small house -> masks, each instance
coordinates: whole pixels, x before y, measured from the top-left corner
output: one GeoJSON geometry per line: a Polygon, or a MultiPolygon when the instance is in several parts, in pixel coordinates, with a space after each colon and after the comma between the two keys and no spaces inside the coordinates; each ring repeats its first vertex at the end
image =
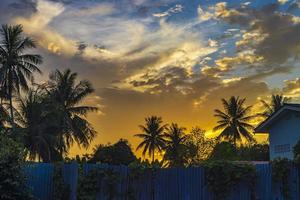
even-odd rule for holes
{"type": "Polygon", "coordinates": [[[269,134],[270,156],[271,160],[279,157],[284,158],[293,159],[293,148],[296,143],[300,140],[300,104],[284,104],[279,110],[274,113],[259,125],[255,130],[256,133],[265,133],[269,134]]]}

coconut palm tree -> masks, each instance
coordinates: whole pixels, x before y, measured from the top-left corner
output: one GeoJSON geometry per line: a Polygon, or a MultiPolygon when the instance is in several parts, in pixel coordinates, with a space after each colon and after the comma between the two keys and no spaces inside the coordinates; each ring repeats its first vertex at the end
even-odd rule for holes
{"type": "Polygon", "coordinates": [[[224,112],[216,108],[214,116],[219,118],[218,125],[212,130],[217,131],[222,130],[218,138],[223,138],[228,140],[232,142],[236,146],[238,141],[241,141],[243,138],[250,142],[255,140],[250,132],[254,127],[248,122],[257,117],[249,114],[249,113],[252,106],[245,106],[245,98],[241,99],[237,97],[232,96],[229,100],[222,99],[223,106],[224,108],[224,112]]]}
{"type": "Polygon", "coordinates": [[[80,146],[87,148],[92,140],[95,136],[96,132],[89,122],[86,119],[87,114],[93,111],[97,111],[97,108],[92,106],[86,106],[81,104],[84,99],[89,95],[94,92],[94,90],[90,82],[86,80],[83,80],[77,83],[76,81],[77,77],[77,73],[73,73],[68,69],[62,72],[62,71],[57,70],[50,75],[49,88],[50,86],[49,93],[50,98],[54,105],[55,109],[53,109],[56,114],[57,118],[60,119],[60,126],[61,128],[58,141],[58,146],[60,154],[62,155],[67,152],[70,146],[75,142],[80,146]]]}
{"type": "Polygon", "coordinates": [[[285,97],[282,95],[278,95],[273,94],[271,98],[270,104],[269,102],[268,104],[265,100],[261,100],[261,104],[262,102],[264,109],[265,107],[265,111],[263,113],[259,114],[264,117],[268,117],[272,115],[275,112],[280,109],[283,105],[291,100],[291,98],[285,97]]]}
{"type": "Polygon", "coordinates": [[[137,150],[143,148],[142,155],[145,156],[147,152],[150,157],[152,157],[152,164],[155,160],[155,151],[157,151],[161,152],[164,148],[165,146],[164,131],[167,126],[168,125],[162,125],[163,122],[161,117],[153,116],[145,118],[146,125],[141,125],[139,126],[143,133],[139,134],[137,134],[134,136],[141,138],[143,141],[137,146],[137,150]]]}
{"type": "Polygon", "coordinates": [[[179,167],[184,165],[185,156],[184,155],[187,151],[185,143],[187,139],[188,138],[186,134],[185,135],[186,128],[182,127],[179,127],[177,123],[172,123],[171,126],[166,128],[166,131],[164,135],[165,137],[166,143],[164,159],[169,161],[169,166],[174,167],[179,167]]]}
{"type": "Polygon", "coordinates": [[[3,91],[6,95],[10,105],[10,114],[12,126],[14,127],[14,120],[13,97],[13,93],[18,92],[22,89],[28,90],[28,80],[33,80],[33,72],[37,72],[42,73],[37,66],[42,63],[42,59],[40,55],[30,54],[26,53],[26,51],[36,47],[35,42],[29,37],[25,37],[23,34],[23,29],[21,25],[17,25],[13,26],[3,25],[0,30],[0,83],[3,91]]]}
{"type": "Polygon", "coordinates": [[[29,154],[29,159],[34,160],[38,158],[40,161],[41,159],[45,162],[48,162],[52,160],[52,154],[56,145],[56,135],[52,134],[57,132],[58,128],[56,123],[56,116],[51,115],[49,104],[46,103],[46,98],[45,93],[37,89],[30,89],[25,97],[19,99],[19,112],[16,113],[16,121],[19,126],[19,130],[23,133],[24,137],[24,145],[29,154]]]}

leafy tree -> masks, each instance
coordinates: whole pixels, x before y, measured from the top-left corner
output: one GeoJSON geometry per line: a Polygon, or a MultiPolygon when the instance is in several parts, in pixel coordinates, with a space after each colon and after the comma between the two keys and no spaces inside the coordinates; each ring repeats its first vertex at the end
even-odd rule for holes
{"type": "Polygon", "coordinates": [[[50,99],[55,106],[55,110],[57,117],[60,121],[60,125],[58,126],[62,129],[59,132],[57,142],[57,147],[61,155],[67,152],[69,148],[75,141],[79,146],[88,147],[90,142],[95,136],[96,132],[91,125],[86,119],[87,113],[98,110],[97,108],[92,106],[86,106],[80,105],[83,99],[90,94],[94,92],[94,90],[90,82],[86,80],[83,80],[78,83],[76,82],[77,74],[72,72],[68,69],[62,72],[57,70],[50,75],[50,79],[49,84],[50,87],[49,92],[50,99]]]}
{"type": "Polygon", "coordinates": [[[33,199],[32,195],[31,195],[29,190],[26,186],[26,182],[22,167],[24,158],[23,149],[21,145],[10,138],[5,134],[1,133],[0,140],[0,198],[2,200],[10,200],[14,199],[27,200],[33,199]]]}
{"type": "Polygon", "coordinates": [[[13,92],[19,92],[21,88],[27,90],[28,88],[28,80],[33,80],[33,72],[41,72],[37,66],[43,62],[41,56],[34,54],[30,54],[24,53],[28,50],[36,47],[35,42],[29,37],[25,37],[23,34],[23,29],[21,25],[17,25],[13,26],[3,25],[0,31],[0,65],[1,63],[0,72],[0,76],[2,92],[8,98],[10,107],[11,122],[14,127],[13,96],[13,92]]]}
{"type": "Polygon", "coordinates": [[[214,138],[210,139],[205,136],[206,131],[198,127],[193,127],[191,131],[187,136],[186,144],[188,153],[188,158],[187,162],[191,165],[198,165],[209,157],[216,143],[216,139],[214,138]]]}
{"type": "Polygon", "coordinates": [[[249,114],[251,106],[244,106],[246,98],[242,99],[233,96],[228,100],[222,99],[223,106],[224,108],[224,112],[217,109],[215,111],[215,117],[219,118],[218,125],[212,130],[217,131],[222,130],[218,138],[223,138],[228,140],[236,146],[239,141],[243,138],[250,142],[254,141],[253,135],[249,132],[254,128],[249,122],[257,116],[255,116],[249,114]]]}
{"type": "Polygon", "coordinates": [[[265,143],[265,144],[254,143],[249,145],[239,147],[237,150],[238,152],[239,160],[248,161],[268,161],[269,159],[269,145],[265,143]]]}
{"type": "Polygon", "coordinates": [[[159,151],[160,152],[164,149],[166,141],[165,142],[164,135],[164,131],[167,126],[168,125],[162,125],[163,122],[161,118],[162,117],[152,116],[150,117],[145,118],[146,125],[141,125],[139,126],[143,133],[139,134],[134,135],[144,140],[137,146],[137,150],[143,148],[143,149],[142,153],[144,157],[147,152],[148,152],[148,156],[152,157],[152,162],[154,162],[155,158],[155,151],[159,151]]]}
{"type": "Polygon", "coordinates": [[[185,133],[186,128],[182,127],[179,127],[177,123],[172,123],[171,126],[166,128],[165,137],[166,143],[164,159],[168,161],[170,167],[179,167],[184,166],[186,157],[188,152],[185,143],[187,139],[187,135],[185,133]]]}
{"type": "Polygon", "coordinates": [[[110,164],[115,165],[128,165],[136,160],[136,158],[127,140],[121,139],[119,141],[112,145],[100,145],[95,149],[91,159],[90,158],[90,162],[98,162],[110,164]]]}
{"type": "Polygon", "coordinates": [[[261,116],[268,117],[272,115],[275,112],[280,109],[283,105],[291,100],[291,98],[284,97],[283,95],[273,94],[271,98],[270,104],[269,102],[268,104],[265,100],[261,100],[261,104],[262,103],[265,110],[264,112],[260,114],[261,116]]]}
{"type": "Polygon", "coordinates": [[[211,160],[239,160],[236,147],[232,144],[228,142],[222,141],[224,142],[217,143],[210,155],[209,158],[211,160]]]}

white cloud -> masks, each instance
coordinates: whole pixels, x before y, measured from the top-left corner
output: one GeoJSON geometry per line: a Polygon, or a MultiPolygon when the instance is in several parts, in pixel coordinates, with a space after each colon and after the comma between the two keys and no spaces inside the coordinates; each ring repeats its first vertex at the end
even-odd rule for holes
{"type": "Polygon", "coordinates": [[[170,16],[172,14],[179,13],[183,11],[183,6],[179,4],[178,4],[173,7],[164,12],[160,13],[154,13],[153,16],[156,17],[163,17],[170,16]]]}
{"type": "Polygon", "coordinates": [[[200,5],[199,5],[197,10],[199,19],[201,21],[206,21],[211,19],[214,18],[214,14],[212,12],[206,11],[203,10],[200,5]]]}

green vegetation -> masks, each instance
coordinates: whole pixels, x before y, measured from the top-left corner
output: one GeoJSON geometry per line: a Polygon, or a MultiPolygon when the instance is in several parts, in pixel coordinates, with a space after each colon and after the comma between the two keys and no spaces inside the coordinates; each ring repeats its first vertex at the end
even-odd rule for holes
{"type": "Polygon", "coordinates": [[[256,200],[255,193],[255,184],[257,176],[256,169],[254,165],[247,163],[243,163],[226,161],[222,161],[208,161],[203,163],[205,170],[206,181],[209,189],[212,191],[216,200],[223,200],[228,199],[231,192],[237,185],[242,182],[247,183],[250,188],[251,192],[251,199],[256,200]]]}
{"type": "Polygon", "coordinates": [[[177,167],[184,166],[185,161],[188,155],[188,147],[186,144],[187,136],[184,131],[187,130],[183,127],[180,127],[176,124],[172,123],[171,126],[166,128],[165,138],[166,142],[164,158],[169,163],[169,167],[177,167]]]}
{"type": "MultiPolygon", "coordinates": [[[[253,128],[253,120],[260,116],[267,117],[282,107],[289,99],[281,95],[272,95],[271,102],[261,101],[264,107],[264,113],[253,115],[251,111],[252,106],[245,105],[246,99],[233,96],[227,100],[222,98],[223,110],[215,109],[215,116],[218,120],[214,130],[220,132],[219,136],[214,138],[207,138],[203,129],[194,126],[190,131],[176,123],[165,124],[160,116],[152,116],[145,118],[145,124],[139,126],[141,132],[134,136],[142,140],[136,150],[142,150],[142,155],[150,157],[151,161],[136,158],[128,141],[121,138],[116,144],[97,145],[91,155],[78,156],[72,159],[68,158],[69,149],[74,144],[87,149],[97,133],[87,119],[87,114],[97,111],[95,106],[84,105],[84,99],[94,92],[93,86],[86,80],[78,80],[78,75],[69,69],[63,70],[56,70],[50,74],[48,80],[42,84],[34,84],[34,72],[41,73],[39,66],[42,62],[42,56],[35,54],[27,54],[28,50],[32,51],[36,46],[34,40],[24,35],[21,25],[12,26],[4,25],[0,31],[0,155],[0,199],[31,199],[30,191],[25,187],[25,178],[22,172],[22,166],[26,160],[45,162],[70,161],[76,161],[80,163],[104,163],[114,165],[128,165],[131,173],[128,181],[133,182],[151,172],[153,185],[157,168],[174,167],[205,166],[207,185],[214,194],[216,199],[226,199],[234,187],[241,182],[248,184],[252,192],[252,199],[255,199],[255,186],[256,174],[255,167],[247,162],[239,161],[262,161],[269,160],[269,145],[256,143],[252,134],[253,128]]],[[[98,191],[105,195],[105,199],[113,199],[119,195],[126,195],[130,199],[134,199],[132,188],[128,188],[128,194],[117,194],[115,187],[121,177],[111,169],[94,169],[84,175],[81,168],[77,197],[80,200],[95,199],[98,191]]],[[[286,159],[272,160],[272,176],[274,181],[280,183],[282,193],[285,198],[289,198],[288,178],[293,162],[286,159]]],[[[54,188],[53,193],[54,199],[68,199],[70,187],[64,183],[62,164],[56,164],[54,174],[54,188]]],[[[294,148],[294,163],[300,165],[300,141],[294,148]]]]}
{"type": "Polygon", "coordinates": [[[9,102],[10,116],[11,124],[14,128],[14,116],[13,99],[13,95],[20,92],[20,89],[29,90],[28,81],[33,79],[33,72],[37,72],[42,73],[37,66],[43,62],[41,56],[33,54],[27,54],[26,51],[32,49],[36,47],[35,43],[33,39],[29,37],[25,37],[23,34],[23,29],[21,25],[12,26],[2,25],[0,32],[0,56],[1,68],[0,72],[1,96],[1,100],[8,100],[9,102]]]}
{"type": "Polygon", "coordinates": [[[148,155],[152,157],[152,162],[156,161],[155,160],[155,151],[162,152],[165,146],[166,140],[165,142],[164,135],[164,131],[167,126],[168,125],[162,125],[162,117],[153,116],[146,118],[145,119],[146,125],[141,125],[139,126],[143,133],[134,135],[144,140],[137,146],[137,150],[141,148],[143,148],[143,150],[142,154],[145,155],[148,151],[148,155]]]}
{"type": "Polygon", "coordinates": [[[96,163],[105,163],[113,165],[128,165],[136,160],[136,158],[127,140],[120,139],[117,143],[110,145],[101,145],[97,146],[94,150],[94,153],[89,161],[89,162],[96,163]]]}
{"type": "Polygon", "coordinates": [[[280,158],[273,160],[271,164],[272,164],[272,177],[273,181],[278,182],[280,185],[280,189],[284,199],[290,199],[289,182],[288,182],[291,170],[293,165],[292,166],[292,161],[285,158],[280,158]]]}
{"type": "Polygon", "coordinates": [[[24,154],[22,146],[17,142],[12,139],[1,133],[0,142],[0,175],[1,179],[0,180],[0,200],[10,200],[14,199],[27,200],[33,199],[33,197],[31,196],[29,188],[26,187],[26,178],[23,172],[22,166],[24,161],[24,154]]]}
{"type": "Polygon", "coordinates": [[[63,178],[63,163],[56,163],[54,167],[53,185],[54,186],[53,191],[53,199],[58,200],[63,200],[70,199],[70,188],[68,184],[66,184],[63,178]]]}
{"type": "Polygon", "coordinates": [[[255,127],[249,123],[252,120],[257,116],[250,115],[250,110],[252,106],[244,106],[246,99],[240,99],[237,97],[232,96],[229,100],[222,99],[223,106],[224,108],[224,112],[217,109],[215,111],[215,117],[219,118],[218,125],[214,129],[214,131],[222,130],[218,138],[223,138],[232,142],[236,147],[238,142],[240,142],[243,138],[253,143],[254,139],[250,132],[255,127]]]}
{"type": "Polygon", "coordinates": [[[79,179],[78,185],[77,198],[79,200],[95,200],[99,191],[104,195],[105,200],[112,200],[119,195],[123,195],[121,194],[117,194],[116,190],[117,184],[120,178],[119,174],[110,169],[94,169],[89,171],[86,175],[81,172],[79,179]],[[105,187],[101,186],[104,185],[105,187]]]}

